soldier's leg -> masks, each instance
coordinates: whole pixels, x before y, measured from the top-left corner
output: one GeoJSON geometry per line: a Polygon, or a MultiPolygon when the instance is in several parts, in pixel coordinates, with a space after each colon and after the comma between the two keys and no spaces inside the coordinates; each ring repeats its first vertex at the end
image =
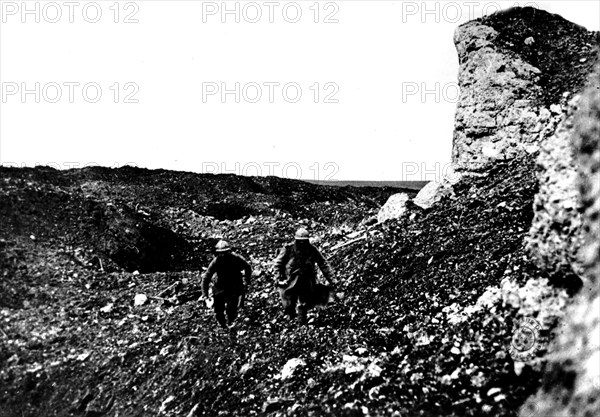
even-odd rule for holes
{"type": "Polygon", "coordinates": [[[296,305],[298,300],[298,296],[295,292],[291,291],[287,291],[283,290],[280,290],[280,294],[284,311],[290,318],[296,318],[296,305]]]}
{"type": "Polygon", "coordinates": [[[304,306],[306,305],[299,304],[297,309],[298,311],[298,322],[301,324],[306,324],[307,322],[307,317],[308,307],[304,306]]]}
{"type": "Polygon", "coordinates": [[[238,308],[240,301],[240,295],[229,295],[227,298],[227,303],[226,308],[227,318],[230,325],[236,320],[238,313],[238,308]]]}
{"type": "Polygon", "coordinates": [[[225,307],[226,303],[225,294],[222,293],[214,296],[214,302],[213,306],[216,318],[221,327],[226,328],[227,326],[225,315],[225,307]]]}
{"type": "Polygon", "coordinates": [[[297,307],[298,317],[298,322],[301,324],[306,324],[307,322],[307,313],[310,308],[310,303],[311,301],[307,294],[300,294],[298,303],[297,307]]]}

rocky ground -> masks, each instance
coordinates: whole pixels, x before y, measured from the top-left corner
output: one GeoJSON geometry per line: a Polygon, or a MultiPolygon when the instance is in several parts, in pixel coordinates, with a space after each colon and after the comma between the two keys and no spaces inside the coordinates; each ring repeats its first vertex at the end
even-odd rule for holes
{"type": "Polygon", "coordinates": [[[390,194],[399,190],[331,188],[276,179],[252,179],[229,176],[216,177],[132,169],[59,172],[47,169],[2,169],[2,259],[0,409],[3,416],[282,415],[511,415],[539,383],[539,371],[528,368],[517,376],[509,350],[518,310],[502,304],[491,288],[508,276],[521,283],[540,272],[525,258],[522,242],[531,221],[536,183],[531,161],[523,160],[501,165],[484,176],[464,180],[456,188],[456,197],[425,212],[414,205],[403,219],[374,225],[372,216],[390,194]],[[299,225],[307,226],[334,267],[339,280],[338,299],[324,310],[313,313],[309,327],[299,327],[285,319],[278,304],[270,261],[299,225]],[[221,236],[229,239],[251,262],[256,275],[235,337],[219,333],[212,313],[198,300],[200,268],[208,263],[213,243],[221,236]],[[149,297],[144,305],[133,305],[137,293],[149,297]],[[218,203],[235,190],[235,200],[218,203]],[[307,202],[304,207],[291,201],[307,202]]]}

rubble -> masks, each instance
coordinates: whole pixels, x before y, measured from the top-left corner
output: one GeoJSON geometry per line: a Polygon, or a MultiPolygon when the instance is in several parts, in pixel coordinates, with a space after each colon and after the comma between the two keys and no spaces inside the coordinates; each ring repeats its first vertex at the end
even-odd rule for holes
{"type": "MultiPolygon", "coordinates": [[[[0,384],[11,393],[29,387],[19,403],[3,402],[2,406],[36,416],[35,401],[63,410],[88,388],[94,397],[81,411],[110,409],[110,413],[180,415],[213,415],[213,410],[238,415],[260,414],[264,412],[335,414],[348,402],[351,410],[367,407],[370,413],[434,413],[451,409],[458,415],[477,415],[486,401],[484,391],[490,383],[513,373],[508,350],[514,310],[496,301],[496,315],[508,314],[507,319],[487,321],[490,306],[469,311],[468,320],[453,321],[441,310],[455,304],[461,312],[499,284],[508,263],[520,268],[510,276],[522,286],[537,271],[523,260],[521,245],[530,220],[535,178],[531,161],[518,161],[489,173],[497,182],[489,185],[487,177],[465,178],[455,185],[455,198],[424,212],[409,206],[409,216],[368,226],[360,221],[372,215],[384,198],[362,208],[359,214],[352,198],[338,208],[341,212],[352,211],[353,218],[331,224],[331,217],[324,216],[331,206],[314,207],[312,217],[295,217],[279,211],[242,218],[239,223],[206,221],[203,229],[182,225],[181,234],[195,242],[197,262],[194,270],[135,273],[117,269],[107,258],[107,271],[87,261],[100,254],[84,240],[80,241],[82,263],[74,262],[61,238],[50,240],[45,233],[34,246],[27,246],[14,235],[6,234],[7,254],[22,252],[25,257],[2,263],[15,277],[25,277],[15,265],[27,265],[27,276],[45,276],[22,294],[30,306],[3,307],[7,315],[4,358],[11,358],[0,371],[0,384]],[[272,262],[278,248],[290,240],[299,224],[308,225],[316,243],[330,260],[340,283],[335,293],[343,294],[322,310],[311,312],[309,327],[298,328],[284,318],[276,292],[272,262]],[[249,259],[255,272],[235,338],[219,331],[212,312],[200,297],[201,268],[207,266],[217,234],[226,237],[242,255],[249,259]],[[30,386],[27,377],[45,373],[36,385],[30,386]],[[65,390],[63,396],[45,395],[55,389],[65,390]],[[467,362],[478,366],[471,374],[466,374],[467,362]],[[40,346],[45,356],[40,358],[31,346],[40,346]],[[48,332],[35,336],[32,330],[48,328],[48,332]],[[416,391],[425,401],[413,401],[416,391]],[[76,358],[84,353],[90,353],[82,362],[76,358]],[[45,297],[58,297],[48,305],[45,297]],[[466,362],[460,366],[452,358],[466,362]],[[462,395],[455,387],[467,390],[462,395]]],[[[508,410],[507,400],[519,402],[533,390],[535,374],[525,372],[506,391],[507,401],[490,400],[492,414],[508,410]]],[[[161,222],[160,211],[147,202],[143,204],[152,221],[161,222]]],[[[18,188],[2,188],[2,193],[24,193],[18,188]]],[[[105,194],[112,189],[108,178],[104,179],[105,194]]]]}

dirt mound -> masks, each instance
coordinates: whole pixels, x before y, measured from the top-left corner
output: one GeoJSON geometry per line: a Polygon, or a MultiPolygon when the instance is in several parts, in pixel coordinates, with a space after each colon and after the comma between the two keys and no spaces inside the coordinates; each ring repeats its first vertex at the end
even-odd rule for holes
{"type": "Polygon", "coordinates": [[[3,174],[0,234],[6,239],[30,239],[38,244],[62,247],[78,263],[108,271],[120,270],[145,272],[195,270],[205,262],[216,237],[202,232],[222,221],[245,219],[252,215],[273,215],[277,213],[291,216],[313,218],[331,225],[344,222],[360,221],[364,212],[374,213],[390,194],[398,190],[393,188],[361,188],[359,193],[354,187],[328,187],[277,178],[253,178],[228,175],[203,175],[126,167],[115,169],[95,167],[78,170],[58,171],[51,168],[40,167],[33,169],[1,168],[3,174]]]}

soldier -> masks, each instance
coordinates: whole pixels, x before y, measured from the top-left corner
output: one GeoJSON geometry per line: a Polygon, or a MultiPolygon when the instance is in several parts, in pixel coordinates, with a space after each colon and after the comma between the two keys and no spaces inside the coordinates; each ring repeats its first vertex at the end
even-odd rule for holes
{"type": "Polygon", "coordinates": [[[250,284],[251,268],[247,261],[239,255],[232,252],[229,244],[225,240],[220,240],[217,244],[215,249],[217,254],[208,267],[203,275],[202,284],[202,288],[203,296],[208,299],[208,291],[212,277],[216,272],[217,278],[213,285],[213,306],[218,323],[225,329],[233,329],[238,314],[238,310],[242,305],[245,293],[250,284]],[[242,281],[242,271],[245,273],[242,281]],[[227,316],[226,321],[225,312],[227,316]]]}
{"type": "Polygon", "coordinates": [[[334,286],[332,269],[327,261],[315,246],[309,242],[309,232],[305,229],[300,227],[295,234],[295,242],[284,246],[274,262],[279,276],[278,286],[285,313],[291,318],[298,317],[300,324],[306,324],[308,310],[313,307],[326,304],[329,298],[330,288],[317,283],[317,272],[316,265],[318,265],[327,281],[334,286]]]}

